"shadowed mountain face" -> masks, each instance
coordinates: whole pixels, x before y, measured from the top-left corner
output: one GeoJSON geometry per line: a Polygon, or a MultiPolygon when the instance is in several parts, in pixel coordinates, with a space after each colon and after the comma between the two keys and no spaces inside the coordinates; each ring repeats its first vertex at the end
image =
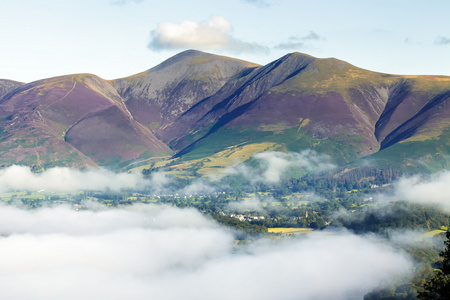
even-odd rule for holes
{"type": "Polygon", "coordinates": [[[256,67],[257,65],[239,60],[218,56],[197,51],[191,50],[180,53],[154,68],[142,73],[126,78],[113,81],[114,86],[126,102],[127,107],[137,121],[157,132],[185,112],[198,102],[213,95],[232,77],[246,69],[256,67]]]}
{"type": "Polygon", "coordinates": [[[320,59],[298,53],[289,54],[265,66],[191,50],[180,53],[146,72],[109,82],[92,75],[76,75],[53,78],[26,84],[0,79],[0,143],[1,165],[17,163],[33,165],[38,168],[56,165],[104,165],[116,168],[165,158],[172,154],[185,160],[205,158],[236,150],[246,153],[242,157],[236,156],[237,161],[246,159],[250,154],[267,149],[261,145],[270,145],[271,150],[300,151],[308,148],[331,155],[338,163],[345,164],[367,156],[375,161],[390,165],[412,164],[411,160],[398,159],[412,157],[423,163],[432,160],[434,155],[442,157],[450,155],[449,144],[450,109],[447,103],[450,98],[450,78],[442,76],[405,76],[382,74],[361,69],[336,59],[320,59]]]}
{"type": "Polygon", "coordinates": [[[272,87],[277,85],[302,70],[313,58],[302,56],[296,61],[290,64],[289,55],[266,66],[249,69],[232,79],[225,85],[214,95],[198,103],[174,122],[170,124],[158,132],[164,141],[168,142],[173,147],[177,149],[184,145],[183,143],[176,145],[174,141],[181,139],[188,133],[195,130],[212,126],[211,131],[212,132],[235,118],[272,87]]]}

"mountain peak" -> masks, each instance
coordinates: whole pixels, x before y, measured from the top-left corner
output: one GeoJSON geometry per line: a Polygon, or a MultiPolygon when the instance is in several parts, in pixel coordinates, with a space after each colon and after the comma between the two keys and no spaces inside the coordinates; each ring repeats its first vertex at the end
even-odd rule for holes
{"type": "Polygon", "coordinates": [[[213,61],[217,63],[226,61],[228,62],[232,61],[234,62],[238,62],[249,67],[261,66],[260,65],[253,63],[233,58],[225,56],[222,56],[200,51],[191,49],[179,53],[169,58],[160,64],[149,70],[150,71],[156,71],[164,69],[172,65],[177,64],[186,64],[191,66],[203,63],[213,62],[213,61]]]}
{"type": "Polygon", "coordinates": [[[196,50],[190,49],[181,52],[169,58],[163,62],[159,65],[157,66],[161,66],[164,67],[167,63],[168,65],[184,60],[188,60],[199,57],[213,57],[216,55],[196,50]]]}
{"type": "Polygon", "coordinates": [[[284,55],[281,59],[300,61],[304,61],[315,62],[322,65],[334,66],[340,68],[344,66],[357,68],[357,67],[345,61],[338,59],[334,57],[322,58],[318,58],[311,55],[299,52],[295,52],[284,55]]]}
{"type": "Polygon", "coordinates": [[[313,59],[317,59],[318,58],[311,55],[305,53],[299,52],[291,52],[293,53],[289,53],[284,56],[294,57],[298,58],[299,57],[305,57],[313,59]]]}

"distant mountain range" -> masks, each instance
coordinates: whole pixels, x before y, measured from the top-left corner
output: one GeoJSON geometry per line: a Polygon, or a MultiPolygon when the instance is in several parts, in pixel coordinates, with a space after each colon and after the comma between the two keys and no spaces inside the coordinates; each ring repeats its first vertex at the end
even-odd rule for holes
{"type": "Polygon", "coordinates": [[[266,150],[297,151],[311,149],[331,155],[337,164],[350,166],[370,163],[381,167],[398,168],[413,171],[436,171],[450,166],[450,76],[410,76],[392,75],[367,71],[333,58],[321,59],[299,53],[292,53],[264,66],[235,59],[191,50],[176,55],[150,70],[129,77],[108,81],[91,74],[70,75],[41,80],[26,84],[8,80],[0,80],[0,165],[25,164],[39,170],[54,166],[104,166],[116,169],[128,169],[140,166],[165,167],[178,172],[193,170],[201,174],[248,159],[252,154],[266,150]]]}

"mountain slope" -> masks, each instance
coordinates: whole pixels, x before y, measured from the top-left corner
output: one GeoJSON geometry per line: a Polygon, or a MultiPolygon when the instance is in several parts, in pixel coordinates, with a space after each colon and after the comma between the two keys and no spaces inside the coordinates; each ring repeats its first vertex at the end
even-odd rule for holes
{"type": "Polygon", "coordinates": [[[300,151],[307,148],[330,154],[339,163],[347,163],[403,141],[436,138],[449,126],[446,104],[450,87],[450,77],[412,76],[397,76],[367,71],[335,59],[318,59],[298,53],[292,53],[266,66],[257,68],[239,78],[233,78],[220,90],[214,95],[200,102],[158,133],[162,140],[178,151],[177,156],[184,160],[204,158],[236,145],[259,145],[263,143],[275,143],[278,150],[287,151],[300,151]]]}
{"type": "Polygon", "coordinates": [[[4,163],[9,164],[16,163],[32,165],[40,168],[57,165],[69,165],[80,166],[101,164],[108,165],[113,160],[118,164],[138,159],[170,154],[170,150],[147,130],[143,130],[141,125],[135,121],[127,109],[122,99],[110,84],[97,76],[85,74],[80,74],[46,79],[21,86],[3,98],[0,104],[1,118],[0,126],[3,130],[0,142],[0,152],[4,163]],[[77,135],[89,135],[100,131],[98,126],[82,126],[89,115],[91,119],[98,115],[104,118],[109,112],[121,120],[121,126],[106,129],[110,136],[128,134],[129,138],[125,144],[121,140],[105,145],[101,144],[99,140],[91,140],[88,148],[88,152],[80,141],[74,142],[72,138],[66,139],[66,133],[75,131],[77,135]],[[139,150],[129,150],[130,147],[143,148],[139,150]]]}
{"type": "Polygon", "coordinates": [[[130,77],[114,80],[113,85],[126,102],[127,107],[137,121],[148,127],[153,131],[157,132],[198,102],[214,94],[234,75],[246,69],[258,66],[251,63],[192,50],[187,50],[169,59],[157,66],[145,72],[130,77]]]}
{"type": "MultiPolygon", "coordinates": [[[[288,146],[289,150],[300,151],[295,146],[289,147],[290,141],[295,141],[306,134],[313,144],[329,138],[336,138],[338,142],[348,143],[354,148],[349,155],[362,155],[371,153],[371,149],[378,149],[379,145],[373,133],[373,128],[387,101],[385,87],[379,83],[381,76],[375,73],[361,70],[346,63],[336,60],[323,60],[297,53],[286,56],[264,67],[259,68],[244,77],[231,81],[216,94],[188,111],[171,125],[167,126],[161,135],[164,141],[172,134],[174,139],[168,141],[170,145],[176,149],[186,146],[186,140],[194,138],[194,142],[178,153],[185,154],[194,149],[200,141],[208,147],[205,139],[225,128],[234,129],[240,132],[244,129],[254,128],[253,132],[249,132],[249,140],[261,135],[266,139],[269,134],[283,147],[288,146]],[[377,85],[359,86],[359,80],[366,84],[375,81],[377,85]],[[366,94],[358,98],[356,91],[362,94],[361,90],[366,94]],[[363,76],[370,80],[366,82],[363,76]],[[286,139],[283,143],[283,133],[286,139]]],[[[347,161],[352,157],[342,157],[347,161]]]]}
{"type": "MultiPolygon", "coordinates": [[[[214,95],[198,103],[174,122],[165,127],[158,133],[161,138],[177,150],[186,144],[184,143],[176,143],[178,139],[182,139],[190,131],[194,131],[199,128],[205,128],[216,122],[222,117],[231,112],[240,106],[249,104],[273,86],[278,84],[300,69],[304,68],[307,63],[314,58],[306,57],[296,62],[295,66],[289,66],[288,57],[285,57],[266,66],[249,69],[238,77],[233,78],[214,95]]],[[[220,126],[220,122],[216,127],[220,126]]]]}

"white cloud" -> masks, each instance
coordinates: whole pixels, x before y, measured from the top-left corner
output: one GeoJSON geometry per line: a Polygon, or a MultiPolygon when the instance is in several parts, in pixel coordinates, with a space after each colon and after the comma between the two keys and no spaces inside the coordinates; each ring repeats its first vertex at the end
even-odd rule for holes
{"type": "Polygon", "coordinates": [[[253,157],[260,163],[260,168],[250,167],[244,164],[241,164],[225,169],[224,174],[229,175],[241,175],[254,183],[258,182],[271,183],[278,183],[288,170],[298,168],[305,170],[308,172],[321,172],[328,171],[336,167],[332,162],[331,157],[327,155],[318,153],[313,150],[304,150],[298,153],[292,152],[287,153],[274,151],[269,151],[257,153],[253,157]]]}
{"type": "MultiPolygon", "coordinates": [[[[362,227],[354,226],[368,217],[376,217],[376,219],[385,220],[389,221],[396,218],[403,218],[411,213],[416,214],[420,206],[436,207],[440,210],[442,210],[444,214],[450,212],[450,171],[447,170],[436,174],[420,174],[408,177],[403,177],[394,182],[385,190],[382,193],[371,195],[376,205],[365,206],[362,210],[354,212],[343,209],[333,213],[333,218],[339,222],[342,221],[350,222],[351,227],[356,230],[367,230],[362,227]],[[420,204],[415,206],[410,204],[420,204]]],[[[411,237],[416,234],[416,240],[420,234],[420,231],[409,232],[405,231],[400,233],[396,232],[395,239],[399,240],[402,235],[406,244],[407,239],[411,245],[417,242],[411,237]]]]}
{"type": "Polygon", "coordinates": [[[88,169],[83,171],[69,168],[61,167],[52,168],[40,173],[33,173],[29,167],[16,165],[0,170],[0,191],[15,190],[23,190],[36,191],[41,190],[57,192],[72,192],[80,190],[88,190],[103,191],[108,189],[112,191],[119,191],[123,189],[137,189],[150,188],[157,192],[161,192],[172,181],[163,173],[153,173],[149,179],[145,179],[141,173],[116,173],[103,169],[88,169]]]}
{"type": "Polygon", "coordinates": [[[280,152],[260,152],[262,153],[255,154],[254,158],[260,161],[264,165],[265,171],[261,174],[265,181],[271,183],[275,183],[280,181],[281,177],[291,164],[290,158],[288,154],[280,152]]]}
{"type": "MultiPolygon", "coordinates": [[[[146,178],[140,172],[130,173],[117,173],[101,168],[81,170],[63,167],[55,167],[39,173],[33,173],[29,167],[14,165],[0,170],[0,192],[13,191],[38,191],[43,190],[49,192],[74,192],[82,190],[87,191],[109,191],[117,192],[125,189],[146,190],[154,194],[172,193],[176,192],[184,194],[211,193],[217,190],[220,185],[220,178],[203,178],[197,179],[182,189],[176,190],[173,177],[164,172],[153,172],[146,178]]],[[[328,156],[308,150],[298,153],[266,152],[258,153],[253,157],[259,162],[260,167],[250,167],[245,164],[241,164],[224,170],[224,175],[240,175],[252,182],[277,183],[290,168],[301,168],[309,172],[320,172],[329,170],[335,167],[328,156]]]]}
{"type": "Polygon", "coordinates": [[[210,185],[208,179],[206,179],[200,178],[196,179],[188,185],[179,191],[180,194],[188,195],[197,194],[209,194],[214,192],[215,188],[210,185]]]}
{"type": "Polygon", "coordinates": [[[381,240],[353,235],[349,233],[314,234],[306,238],[275,244],[269,241],[260,241],[244,251],[235,251],[233,237],[229,231],[219,227],[196,211],[163,206],[141,205],[120,209],[105,209],[98,211],[74,211],[65,207],[25,210],[9,207],[0,207],[0,227],[2,231],[0,242],[0,296],[5,299],[141,299],[343,299],[350,295],[360,297],[384,282],[406,276],[412,267],[407,256],[391,248],[381,240]]]}
{"type": "Polygon", "coordinates": [[[236,53],[249,52],[268,52],[268,48],[255,43],[244,42],[232,36],[232,25],[228,20],[221,16],[212,16],[208,21],[199,23],[191,21],[184,21],[178,24],[168,22],[158,24],[157,28],[151,32],[152,38],[148,48],[155,50],[180,49],[193,48],[207,50],[225,50],[236,53]]]}
{"type": "MultiPolygon", "coordinates": [[[[412,230],[404,229],[402,230],[399,229],[395,230],[389,230],[389,239],[392,244],[398,245],[404,248],[412,245],[416,247],[428,247],[433,245],[437,241],[433,241],[433,236],[428,234],[428,232],[423,229],[421,230],[412,230]]],[[[441,241],[441,246],[444,246],[443,242],[441,241]]]]}
{"type": "MultiPolygon", "coordinates": [[[[234,212],[238,212],[253,211],[262,213],[264,212],[276,210],[284,210],[283,206],[277,205],[272,205],[275,203],[280,202],[272,197],[262,196],[255,197],[245,198],[239,201],[230,201],[227,206],[227,210],[228,209],[234,212]]],[[[303,201],[315,202],[324,200],[323,198],[313,193],[307,192],[303,192],[301,199],[303,201]]]]}
{"type": "Polygon", "coordinates": [[[417,175],[415,176],[402,178],[394,184],[394,196],[387,196],[390,198],[394,198],[398,200],[404,200],[417,203],[432,205],[438,205],[447,209],[450,209],[450,171],[446,171],[426,177],[417,175]]]}
{"type": "MultiPolygon", "coordinates": [[[[146,178],[140,172],[130,173],[117,173],[101,168],[81,170],[63,167],[55,167],[39,173],[33,173],[29,167],[15,165],[0,170],[0,192],[11,191],[38,191],[43,190],[49,192],[74,192],[82,190],[87,191],[110,191],[117,192],[125,189],[146,190],[153,194],[161,194],[177,192],[183,194],[211,193],[217,190],[222,182],[217,178],[201,178],[195,180],[185,187],[179,190],[174,187],[174,179],[164,172],[153,172],[146,178]]],[[[309,172],[319,172],[329,170],[334,167],[329,156],[319,154],[313,151],[306,150],[300,153],[265,152],[259,153],[253,157],[261,164],[259,168],[249,166],[242,164],[225,169],[224,174],[241,175],[252,182],[277,183],[290,168],[301,168],[309,172]]]]}
{"type": "Polygon", "coordinates": [[[230,202],[227,206],[227,208],[233,211],[242,212],[246,211],[247,210],[260,212],[264,210],[264,204],[263,202],[267,203],[271,203],[274,199],[268,198],[263,201],[258,198],[253,197],[251,198],[244,199],[241,201],[236,201],[230,202]]]}

